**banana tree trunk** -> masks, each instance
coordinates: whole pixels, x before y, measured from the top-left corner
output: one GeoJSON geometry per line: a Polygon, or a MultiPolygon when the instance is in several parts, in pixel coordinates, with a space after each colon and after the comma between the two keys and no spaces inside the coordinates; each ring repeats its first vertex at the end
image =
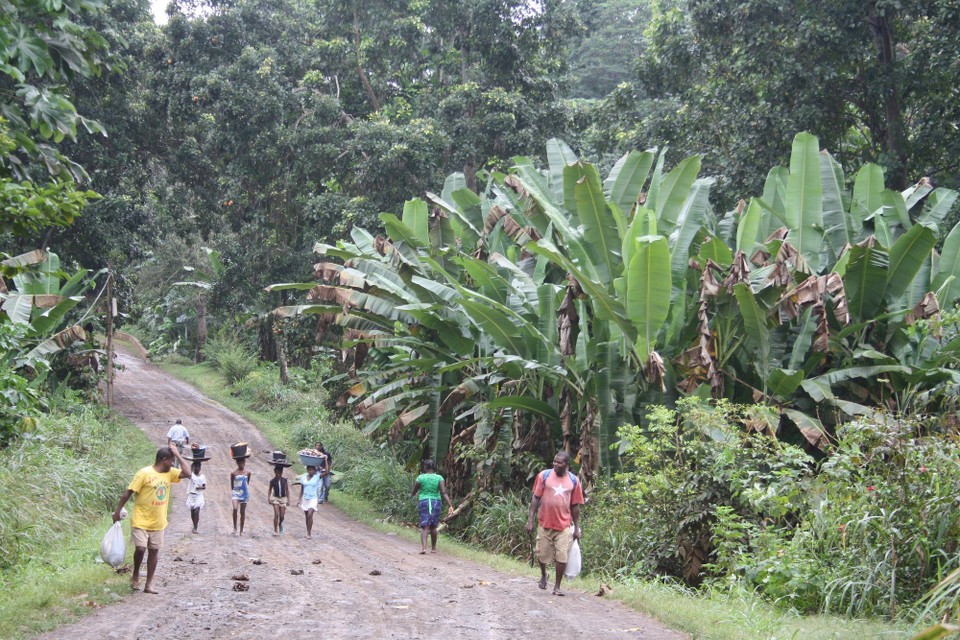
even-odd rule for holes
{"type": "Polygon", "coordinates": [[[200,363],[203,359],[203,349],[207,336],[206,305],[205,294],[201,292],[198,296],[196,305],[197,319],[197,330],[195,350],[194,363],[200,363]]]}
{"type": "Polygon", "coordinates": [[[597,433],[599,424],[599,412],[595,398],[587,402],[585,414],[581,423],[579,456],[580,468],[579,476],[584,485],[585,490],[591,488],[597,476],[599,453],[597,433]]]}
{"type": "Polygon", "coordinates": [[[280,372],[280,380],[282,384],[287,384],[289,380],[287,360],[285,350],[285,338],[282,333],[277,333],[276,338],[276,349],[280,372]]]}

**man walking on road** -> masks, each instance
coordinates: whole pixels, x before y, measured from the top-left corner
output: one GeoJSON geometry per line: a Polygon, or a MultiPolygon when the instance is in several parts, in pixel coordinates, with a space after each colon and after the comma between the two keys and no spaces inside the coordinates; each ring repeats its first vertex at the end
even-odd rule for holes
{"type": "Polygon", "coordinates": [[[144,593],[157,593],[152,586],[158,559],[159,550],[162,546],[164,530],[167,526],[167,515],[171,484],[179,482],[181,478],[192,478],[192,473],[177,450],[162,446],[157,452],[154,464],[143,468],[136,473],[127,490],[123,495],[113,515],[113,521],[118,522],[121,518],[121,510],[132,495],[136,495],[131,525],[131,538],[135,547],[133,572],[131,579],[131,589],[140,590],[140,570],[144,555],[148,553],[146,582],[143,589],[144,593]],[[180,463],[180,469],[172,467],[176,460],[180,463]]]}
{"type": "Polygon", "coordinates": [[[184,446],[190,443],[190,439],[189,432],[183,424],[181,419],[177,419],[174,425],[169,428],[167,435],[167,447],[171,449],[175,447],[181,455],[183,454],[184,446]]]}
{"type": "Polygon", "coordinates": [[[556,569],[553,595],[563,596],[560,587],[568,556],[569,549],[573,541],[581,539],[580,520],[580,505],[584,503],[582,489],[576,476],[568,471],[571,456],[562,450],[554,458],[553,467],[538,474],[535,482],[526,531],[533,532],[535,518],[539,512],[536,550],[541,570],[540,589],[547,589],[546,565],[554,561],[556,569]],[[571,522],[574,528],[570,532],[571,522]]]}

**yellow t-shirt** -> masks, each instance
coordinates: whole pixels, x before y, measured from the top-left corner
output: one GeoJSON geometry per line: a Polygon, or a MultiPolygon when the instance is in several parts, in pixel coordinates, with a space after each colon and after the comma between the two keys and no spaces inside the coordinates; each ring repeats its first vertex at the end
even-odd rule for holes
{"type": "Polygon", "coordinates": [[[131,522],[131,527],[151,531],[157,531],[165,529],[167,525],[167,515],[171,484],[180,482],[180,469],[172,468],[167,473],[158,473],[152,465],[143,468],[135,475],[128,488],[136,494],[133,514],[131,522]]]}

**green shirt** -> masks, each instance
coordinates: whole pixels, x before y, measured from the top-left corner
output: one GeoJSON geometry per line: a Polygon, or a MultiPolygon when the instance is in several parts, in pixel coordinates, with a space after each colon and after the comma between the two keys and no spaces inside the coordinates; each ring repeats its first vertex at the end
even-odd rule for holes
{"type": "Polygon", "coordinates": [[[419,496],[419,500],[427,500],[425,499],[437,500],[441,499],[439,488],[443,478],[441,475],[434,473],[426,473],[418,476],[416,482],[420,485],[419,496]]]}

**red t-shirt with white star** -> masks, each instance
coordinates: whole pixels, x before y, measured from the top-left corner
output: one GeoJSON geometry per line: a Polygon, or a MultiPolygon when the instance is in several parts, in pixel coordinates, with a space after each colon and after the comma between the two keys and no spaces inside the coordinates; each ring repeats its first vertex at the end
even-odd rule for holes
{"type": "Polygon", "coordinates": [[[551,469],[545,483],[543,479],[544,471],[537,475],[533,491],[534,496],[540,498],[540,505],[538,518],[540,526],[546,529],[557,530],[563,530],[570,527],[572,523],[570,509],[572,505],[584,504],[584,499],[580,482],[574,482],[569,472],[561,477],[551,469]]]}

